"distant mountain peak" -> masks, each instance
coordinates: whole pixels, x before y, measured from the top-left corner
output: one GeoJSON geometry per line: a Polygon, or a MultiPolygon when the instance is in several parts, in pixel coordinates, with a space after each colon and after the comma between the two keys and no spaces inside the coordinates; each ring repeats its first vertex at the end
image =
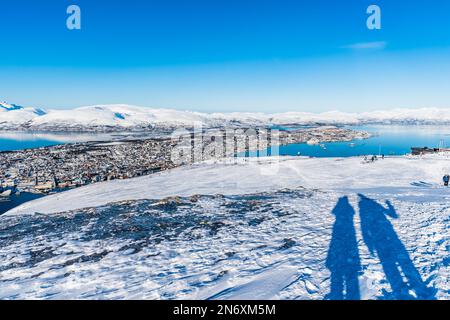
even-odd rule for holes
{"type": "Polygon", "coordinates": [[[10,104],[4,101],[2,102],[0,102],[0,108],[2,108],[6,110],[7,111],[17,110],[24,109],[24,107],[13,104],[10,104]]]}

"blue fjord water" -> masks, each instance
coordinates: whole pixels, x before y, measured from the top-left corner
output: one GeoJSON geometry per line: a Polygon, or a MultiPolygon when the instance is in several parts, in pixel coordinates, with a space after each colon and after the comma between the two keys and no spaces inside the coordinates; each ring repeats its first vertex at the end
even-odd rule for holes
{"type": "Polygon", "coordinates": [[[0,131],[0,152],[5,151],[13,151],[20,150],[43,147],[62,144],[89,141],[102,141],[111,139],[111,135],[84,133],[57,133],[35,132],[18,132],[0,131]]]}
{"type": "Polygon", "coordinates": [[[19,140],[0,138],[0,151],[8,151],[28,149],[35,148],[50,146],[54,145],[59,144],[59,142],[50,140],[43,139],[31,140],[25,140],[17,141],[19,140]]]}
{"type": "MultiPolygon", "coordinates": [[[[438,147],[442,140],[445,147],[450,145],[450,126],[437,126],[425,125],[421,126],[409,125],[400,126],[398,125],[381,125],[373,126],[353,126],[348,128],[356,130],[364,130],[374,134],[371,138],[364,140],[358,140],[350,142],[324,143],[323,146],[312,146],[305,144],[294,144],[280,147],[280,155],[296,155],[300,152],[301,155],[316,157],[345,157],[363,155],[378,154],[381,149],[381,154],[392,155],[403,155],[410,152],[411,146],[419,146],[438,147]]],[[[73,142],[90,141],[104,141],[109,139],[105,134],[74,134],[56,135],[16,132],[5,134],[0,134],[0,151],[22,150],[29,148],[34,148],[73,142]]],[[[277,129],[290,129],[292,128],[279,128],[277,129]]],[[[250,153],[254,156],[257,153],[250,153]]]]}
{"type": "MultiPolygon", "coordinates": [[[[405,126],[383,125],[377,126],[367,126],[349,127],[350,129],[359,130],[363,130],[371,133],[373,137],[363,140],[356,140],[349,142],[340,142],[326,143],[319,145],[295,144],[287,145],[279,147],[279,154],[285,156],[285,155],[294,156],[298,155],[316,157],[346,157],[383,154],[386,155],[404,155],[411,152],[411,147],[448,147],[450,144],[450,126],[415,126],[411,125],[405,126]]],[[[266,150],[267,154],[272,155],[276,154],[276,149],[271,150],[266,150]]],[[[249,152],[248,156],[256,156],[261,153],[255,152],[249,152]]]]}

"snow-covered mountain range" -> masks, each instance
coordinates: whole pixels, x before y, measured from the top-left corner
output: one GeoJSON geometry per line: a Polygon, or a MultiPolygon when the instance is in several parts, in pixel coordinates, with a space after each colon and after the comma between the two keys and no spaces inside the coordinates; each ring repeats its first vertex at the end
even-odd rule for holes
{"type": "Polygon", "coordinates": [[[334,111],[319,113],[293,112],[269,114],[259,113],[205,113],[167,109],[141,107],[121,104],[113,105],[99,105],[83,107],[68,110],[46,109],[30,107],[26,107],[0,102],[0,129],[7,130],[35,130],[58,131],[112,131],[160,128],[189,127],[200,124],[205,127],[240,126],[261,126],[297,124],[301,125],[318,124],[330,125],[363,124],[450,124],[450,109],[425,108],[421,109],[394,109],[387,111],[375,111],[359,113],[349,113],[334,111]]]}

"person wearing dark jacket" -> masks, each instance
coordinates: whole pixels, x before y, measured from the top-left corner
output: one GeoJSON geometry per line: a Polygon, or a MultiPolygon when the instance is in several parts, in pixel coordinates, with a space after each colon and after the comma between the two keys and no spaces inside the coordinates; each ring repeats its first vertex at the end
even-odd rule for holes
{"type": "Polygon", "coordinates": [[[443,178],[444,186],[449,186],[450,176],[450,175],[446,174],[443,178]]]}

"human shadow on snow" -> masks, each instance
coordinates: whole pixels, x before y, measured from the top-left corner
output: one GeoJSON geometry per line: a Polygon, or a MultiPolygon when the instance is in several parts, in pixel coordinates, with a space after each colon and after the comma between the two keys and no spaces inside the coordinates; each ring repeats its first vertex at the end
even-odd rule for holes
{"type": "Polygon", "coordinates": [[[353,221],[355,212],[349,202],[347,196],[340,198],[332,212],[336,218],[333,229],[332,239],[330,245],[326,265],[331,272],[331,290],[326,299],[337,300],[360,300],[360,293],[358,279],[358,273],[360,272],[361,266],[357,243],[356,234],[353,221]]]}
{"type": "MultiPolygon", "coordinates": [[[[428,288],[415,267],[404,245],[398,237],[393,226],[387,217],[398,218],[396,211],[390,202],[386,201],[387,209],[374,200],[359,193],[359,209],[362,237],[371,254],[376,254],[383,268],[387,280],[391,286],[393,298],[402,300],[411,299],[434,299],[434,289],[428,288]],[[416,295],[411,295],[413,290],[416,295]]],[[[325,266],[331,271],[331,283],[330,292],[325,298],[335,300],[360,300],[360,291],[358,277],[361,270],[361,265],[355,229],[353,220],[355,212],[346,196],[339,199],[332,212],[336,217],[333,229],[332,237],[325,266]]]]}
{"type": "Polygon", "coordinates": [[[395,209],[389,201],[386,201],[386,208],[378,203],[374,200],[360,194],[359,208],[360,212],[361,228],[363,239],[371,254],[376,253],[382,265],[387,280],[390,284],[394,298],[399,299],[434,299],[434,290],[427,288],[418,271],[415,267],[404,245],[398,237],[392,225],[387,216],[396,219],[398,216],[395,209]],[[411,290],[415,292],[416,298],[410,292],[411,290]]]}

